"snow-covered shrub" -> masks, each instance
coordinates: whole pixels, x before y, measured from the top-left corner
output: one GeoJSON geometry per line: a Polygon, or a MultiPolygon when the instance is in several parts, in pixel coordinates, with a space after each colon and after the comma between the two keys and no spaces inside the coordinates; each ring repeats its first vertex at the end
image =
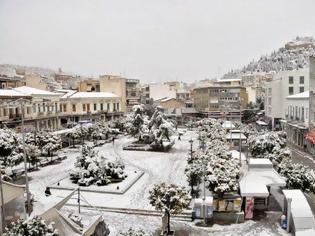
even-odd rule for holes
{"type": "Polygon", "coordinates": [[[59,235],[57,230],[53,227],[53,223],[50,223],[48,226],[45,221],[38,217],[34,217],[34,218],[28,221],[20,221],[16,223],[13,223],[10,227],[6,228],[5,232],[2,236],[21,236],[25,235],[30,236],[57,236],[59,235]]]}
{"type": "Polygon", "coordinates": [[[113,179],[118,180],[124,180],[127,176],[124,171],[125,166],[120,163],[114,163],[107,160],[103,157],[98,155],[98,153],[91,147],[84,145],[82,148],[82,155],[78,156],[75,164],[75,168],[70,171],[70,178],[74,183],[78,183],[79,185],[88,186],[94,183],[98,185],[105,185],[110,183],[113,179]]]}

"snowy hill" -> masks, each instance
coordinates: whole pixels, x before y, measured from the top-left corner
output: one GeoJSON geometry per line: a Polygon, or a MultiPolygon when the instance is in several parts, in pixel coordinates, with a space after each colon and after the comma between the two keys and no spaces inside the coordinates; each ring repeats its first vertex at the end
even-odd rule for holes
{"type": "Polygon", "coordinates": [[[285,44],[285,46],[280,48],[276,51],[274,51],[270,54],[261,56],[259,60],[254,60],[247,65],[242,69],[231,71],[224,75],[224,77],[234,77],[241,74],[256,73],[268,73],[274,71],[276,72],[282,70],[291,70],[308,67],[309,62],[309,56],[315,56],[315,39],[312,37],[296,37],[295,39],[285,44]]]}
{"type": "Polygon", "coordinates": [[[57,72],[53,70],[45,68],[37,67],[26,66],[7,64],[0,64],[0,75],[6,75],[9,77],[16,75],[16,72],[24,72],[28,74],[34,73],[43,76],[47,77],[48,76],[52,76],[57,72]]]}

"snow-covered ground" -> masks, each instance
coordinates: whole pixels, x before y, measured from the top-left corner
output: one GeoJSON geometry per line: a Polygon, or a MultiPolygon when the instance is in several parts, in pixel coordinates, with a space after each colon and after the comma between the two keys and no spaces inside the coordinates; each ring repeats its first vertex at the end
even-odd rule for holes
{"type": "MultiPolygon", "coordinates": [[[[192,138],[196,140],[198,134],[193,131],[188,131],[182,136],[181,141],[177,141],[169,153],[134,151],[125,151],[121,148],[133,140],[128,137],[122,137],[116,140],[114,146],[111,142],[95,149],[110,160],[115,160],[119,159],[124,162],[126,166],[131,166],[141,170],[145,173],[125,194],[110,194],[82,192],[82,204],[90,204],[94,206],[117,207],[121,207],[141,209],[153,209],[148,200],[149,191],[155,183],[166,182],[188,187],[184,171],[190,145],[188,141],[192,138]]],[[[59,164],[45,167],[36,172],[31,172],[30,190],[35,196],[35,214],[38,214],[49,207],[54,203],[59,201],[70,192],[63,190],[52,190],[52,196],[46,197],[44,194],[45,187],[53,184],[67,176],[69,171],[73,166],[76,156],[79,155],[79,149],[66,149],[67,159],[59,164]]],[[[259,236],[270,235],[285,235],[274,221],[259,222],[249,221],[242,224],[238,224],[227,226],[223,226],[215,225],[209,228],[200,228],[195,226],[194,223],[172,220],[173,226],[178,229],[182,229],[186,231],[191,235],[255,235],[259,236]]],[[[119,231],[128,229],[129,227],[147,229],[152,233],[161,226],[161,218],[157,217],[139,216],[116,213],[100,212],[96,209],[92,210],[83,209],[85,215],[91,215],[102,214],[106,222],[110,225],[111,235],[117,235],[119,231]]],[[[194,150],[196,150],[199,141],[194,141],[194,150]]],[[[75,198],[69,202],[76,203],[75,198]]]]}

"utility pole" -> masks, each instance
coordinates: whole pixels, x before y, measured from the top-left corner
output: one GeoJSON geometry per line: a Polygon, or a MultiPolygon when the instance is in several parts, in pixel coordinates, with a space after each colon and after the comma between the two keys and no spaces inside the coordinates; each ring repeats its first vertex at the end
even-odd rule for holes
{"type": "Polygon", "coordinates": [[[0,235],[2,235],[4,227],[5,227],[5,215],[4,202],[3,185],[2,177],[2,173],[1,164],[0,167],[0,184],[1,200],[1,218],[0,225],[1,223],[0,228],[0,235]]]}
{"type": "Polygon", "coordinates": [[[27,200],[27,211],[28,217],[30,214],[31,207],[30,200],[29,183],[28,178],[27,161],[27,159],[25,147],[25,131],[24,124],[25,106],[24,101],[21,101],[21,118],[22,132],[22,136],[23,154],[24,159],[25,177],[26,190],[27,200]]]}
{"type": "Polygon", "coordinates": [[[242,166],[241,153],[242,155],[242,134],[241,130],[242,120],[241,105],[241,97],[240,100],[240,108],[239,112],[240,124],[239,131],[240,135],[239,144],[239,158],[240,166],[242,166]]]}

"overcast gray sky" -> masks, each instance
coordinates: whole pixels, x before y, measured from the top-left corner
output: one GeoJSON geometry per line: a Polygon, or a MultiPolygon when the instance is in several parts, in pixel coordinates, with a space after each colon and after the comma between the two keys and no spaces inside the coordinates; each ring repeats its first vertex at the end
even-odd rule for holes
{"type": "Polygon", "coordinates": [[[61,67],[65,71],[81,74],[97,76],[104,73],[119,74],[149,82],[172,80],[192,81],[220,76],[229,70],[241,67],[253,59],[277,49],[296,36],[315,36],[315,0],[196,0],[9,0],[0,0],[0,63],[7,63],[47,67],[54,69],[61,67]]]}

